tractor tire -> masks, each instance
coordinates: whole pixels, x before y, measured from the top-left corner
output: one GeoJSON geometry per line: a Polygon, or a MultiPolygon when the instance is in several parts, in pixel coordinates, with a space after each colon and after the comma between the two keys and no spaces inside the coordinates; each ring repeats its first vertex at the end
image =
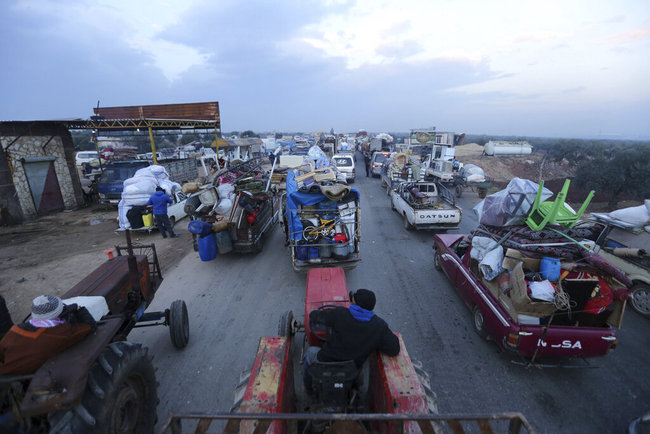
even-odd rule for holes
{"type": "Polygon", "coordinates": [[[482,314],[479,308],[475,305],[472,310],[473,314],[473,320],[474,328],[477,334],[482,338],[486,340],[488,339],[488,335],[485,329],[484,319],[482,314]]]}
{"type": "Polygon", "coordinates": [[[431,389],[430,378],[429,374],[423,369],[423,365],[420,361],[412,359],[412,363],[415,370],[417,376],[424,390],[427,400],[427,406],[430,413],[434,414],[438,414],[438,402],[436,393],[431,389]]]}
{"type": "Polygon", "coordinates": [[[630,293],[630,304],[633,309],[640,314],[646,317],[650,317],[650,285],[642,283],[637,283],[632,286],[630,293]]]}
{"type": "Polygon", "coordinates": [[[460,198],[462,195],[463,191],[463,187],[461,185],[457,185],[455,188],[455,194],[457,198],[460,198]]]}
{"type": "Polygon", "coordinates": [[[51,427],[49,433],[76,433],[81,432],[106,433],[151,433],[157,421],[156,407],[158,402],[155,373],[147,348],[139,344],[123,341],[109,344],[102,352],[90,368],[86,389],[80,403],[70,410],[53,413],[47,417],[51,427]]]}
{"type": "Polygon", "coordinates": [[[293,312],[289,310],[284,312],[281,316],[278,326],[278,333],[280,337],[285,337],[289,338],[294,334],[292,325],[294,319],[293,312]]]}
{"type": "Polygon", "coordinates": [[[434,254],[434,265],[435,269],[442,272],[441,259],[440,253],[438,249],[435,249],[434,254]]]}
{"type": "Polygon", "coordinates": [[[175,348],[182,349],[186,347],[189,341],[189,336],[190,332],[189,327],[189,320],[187,308],[185,302],[182,300],[176,300],[171,305],[169,312],[169,326],[171,341],[175,348]]]}

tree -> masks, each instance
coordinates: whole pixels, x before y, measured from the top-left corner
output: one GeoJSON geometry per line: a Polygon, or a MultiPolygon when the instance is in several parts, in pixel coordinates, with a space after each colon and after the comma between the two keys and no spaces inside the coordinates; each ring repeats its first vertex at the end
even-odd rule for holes
{"type": "Polygon", "coordinates": [[[603,193],[607,193],[611,195],[608,207],[615,209],[621,195],[627,195],[643,199],[650,195],[650,185],[647,181],[650,177],[650,148],[646,145],[631,145],[633,146],[605,147],[594,147],[597,152],[592,152],[581,161],[576,170],[575,182],[584,186],[589,189],[593,189],[603,193]]]}
{"type": "Polygon", "coordinates": [[[255,137],[260,137],[251,130],[247,130],[242,132],[240,137],[242,138],[255,137]]]}
{"type": "Polygon", "coordinates": [[[183,145],[196,141],[200,141],[200,135],[196,133],[183,133],[180,139],[180,144],[183,145]]]}

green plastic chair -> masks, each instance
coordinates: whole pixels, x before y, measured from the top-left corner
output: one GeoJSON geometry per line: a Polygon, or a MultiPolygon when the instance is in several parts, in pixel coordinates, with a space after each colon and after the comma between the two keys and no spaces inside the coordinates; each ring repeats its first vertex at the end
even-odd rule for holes
{"type": "Polygon", "coordinates": [[[562,189],[553,202],[540,202],[544,184],[543,179],[540,183],[536,198],[531,210],[525,222],[532,230],[537,231],[541,230],[548,224],[558,224],[566,228],[572,228],[580,218],[586,209],[595,193],[594,189],[591,191],[578,211],[574,212],[565,202],[570,183],[570,179],[566,179],[562,189]]]}

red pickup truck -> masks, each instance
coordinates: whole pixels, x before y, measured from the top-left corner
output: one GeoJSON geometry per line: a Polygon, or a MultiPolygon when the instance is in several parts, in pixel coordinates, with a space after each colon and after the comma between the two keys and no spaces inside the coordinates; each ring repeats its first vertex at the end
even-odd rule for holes
{"type": "Polygon", "coordinates": [[[616,330],[612,325],[620,327],[624,307],[626,290],[617,292],[624,295],[614,298],[606,311],[599,315],[600,321],[588,321],[581,315],[584,311],[575,310],[571,321],[561,320],[563,315],[554,313],[534,317],[519,315],[517,310],[508,302],[508,298],[495,282],[489,282],[481,277],[475,260],[471,259],[470,253],[472,246],[467,235],[459,234],[440,234],[435,236],[433,245],[435,266],[448,277],[467,306],[472,310],[475,330],[483,337],[490,337],[502,348],[511,353],[531,359],[546,358],[582,358],[602,356],[615,348],[617,344],[616,330]]]}

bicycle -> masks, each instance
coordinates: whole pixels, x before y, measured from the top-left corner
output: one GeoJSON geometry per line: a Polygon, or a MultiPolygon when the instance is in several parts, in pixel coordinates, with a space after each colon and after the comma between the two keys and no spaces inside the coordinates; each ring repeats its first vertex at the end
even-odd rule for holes
{"type": "Polygon", "coordinates": [[[313,242],[322,237],[333,238],[336,232],[336,225],[342,221],[339,215],[332,219],[324,219],[320,216],[316,216],[319,222],[319,226],[315,226],[311,221],[303,220],[303,230],[302,234],[304,239],[309,242],[313,242]]]}

